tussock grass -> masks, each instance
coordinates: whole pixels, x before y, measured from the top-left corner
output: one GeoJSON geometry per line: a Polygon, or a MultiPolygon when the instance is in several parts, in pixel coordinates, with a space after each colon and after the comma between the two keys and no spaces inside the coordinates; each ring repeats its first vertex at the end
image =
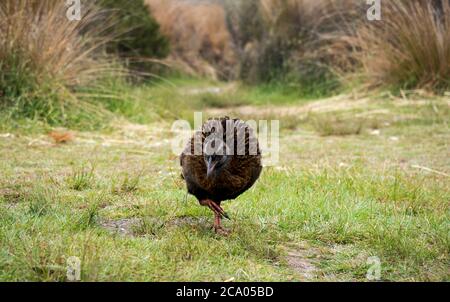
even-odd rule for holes
{"type": "Polygon", "coordinates": [[[364,79],[374,86],[381,85],[402,89],[415,88],[423,88],[435,91],[444,91],[450,87],[450,3],[445,0],[430,1],[416,0],[414,1],[389,1],[383,5],[383,11],[382,22],[366,22],[361,25],[353,42],[355,53],[354,58],[363,68],[364,79]]]}
{"type": "Polygon", "coordinates": [[[108,28],[107,21],[103,16],[104,26],[96,26],[96,21],[100,19],[101,13],[93,4],[83,4],[83,15],[80,21],[72,22],[66,18],[67,8],[62,0],[57,2],[47,0],[30,2],[22,0],[17,1],[5,0],[0,5],[0,106],[3,111],[9,111],[13,117],[45,120],[51,123],[69,123],[76,124],[85,118],[92,120],[108,114],[76,93],[78,87],[91,85],[97,83],[99,79],[115,72],[119,74],[118,70],[102,52],[102,48],[112,37],[103,35],[104,30],[108,28]]]}

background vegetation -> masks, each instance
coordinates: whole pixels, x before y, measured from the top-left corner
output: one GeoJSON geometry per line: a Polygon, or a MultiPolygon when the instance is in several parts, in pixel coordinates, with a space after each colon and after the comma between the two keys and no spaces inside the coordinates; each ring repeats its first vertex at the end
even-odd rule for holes
{"type": "Polygon", "coordinates": [[[0,280],[66,281],[66,259],[76,255],[82,262],[82,281],[152,280],[231,281],[366,280],[368,256],[380,257],[383,281],[449,281],[449,213],[450,70],[450,0],[383,1],[382,21],[367,22],[365,3],[355,0],[208,0],[82,1],[82,21],[67,20],[65,1],[38,0],[1,0],[0,13],[0,280]],[[227,115],[247,119],[280,120],[281,161],[274,167],[266,167],[257,185],[239,199],[224,205],[234,218],[225,225],[233,231],[227,239],[211,232],[212,216],[187,194],[179,174],[177,157],[171,153],[171,121],[182,118],[192,122],[194,110],[203,112],[205,117],[227,115]]]}
{"type": "Polygon", "coordinates": [[[387,2],[383,7],[383,21],[368,22],[365,17],[366,7],[356,0],[324,0],[318,1],[300,0],[198,1],[144,1],[127,2],[102,0],[95,5],[84,3],[82,22],[71,22],[65,18],[65,5],[59,2],[22,0],[18,1],[3,1],[0,7],[1,16],[0,65],[2,71],[0,81],[1,105],[10,116],[43,120],[54,124],[73,125],[82,124],[83,115],[93,121],[106,114],[102,108],[106,99],[107,109],[126,108],[127,96],[111,95],[111,87],[125,84],[130,75],[167,75],[167,67],[173,72],[216,79],[241,80],[246,84],[268,86],[305,97],[318,97],[355,88],[386,88],[398,94],[401,90],[422,89],[443,95],[448,89],[450,64],[449,27],[449,1],[416,1],[387,2]],[[90,116],[89,111],[97,113],[90,116]]]}
{"type": "MultiPolygon", "coordinates": [[[[99,5],[106,10],[106,15],[112,17],[114,21],[108,32],[109,36],[115,36],[114,40],[108,43],[107,50],[131,62],[131,68],[138,69],[141,71],[148,71],[152,67],[144,60],[153,58],[158,59],[163,58],[167,56],[170,48],[168,39],[161,33],[159,25],[152,16],[149,11],[143,0],[137,1],[100,0],[99,5]]],[[[101,26],[99,22],[98,26],[101,26]]]]}

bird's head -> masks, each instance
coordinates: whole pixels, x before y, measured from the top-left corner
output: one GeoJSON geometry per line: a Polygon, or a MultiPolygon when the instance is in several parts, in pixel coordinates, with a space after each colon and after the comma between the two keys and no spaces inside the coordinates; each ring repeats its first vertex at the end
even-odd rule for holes
{"type": "Polygon", "coordinates": [[[204,160],[206,165],[207,171],[207,177],[208,179],[217,177],[227,166],[231,160],[231,156],[225,155],[220,155],[214,154],[212,155],[204,155],[204,160]]]}
{"type": "Polygon", "coordinates": [[[231,160],[231,156],[227,155],[228,148],[223,135],[222,130],[219,129],[219,131],[215,130],[211,132],[211,134],[206,137],[204,142],[203,151],[204,161],[206,166],[207,174],[207,179],[215,178],[227,167],[231,160]]]}

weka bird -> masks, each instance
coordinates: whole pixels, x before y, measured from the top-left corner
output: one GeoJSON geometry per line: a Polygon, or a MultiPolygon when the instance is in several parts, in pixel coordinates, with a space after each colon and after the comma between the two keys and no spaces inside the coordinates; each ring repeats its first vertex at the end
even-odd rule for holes
{"type": "Polygon", "coordinates": [[[250,126],[241,120],[226,117],[218,119],[209,119],[202,127],[201,131],[196,131],[179,158],[182,169],[182,175],[187,185],[188,192],[196,197],[201,205],[209,207],[215,214],[214,228],[216,232],[227,233],[221,226],[221,218],[230,219],[221,206],[221,202],[226,200],[235,199],[251,187],[259,177],[262,169],[261,162],[261,154],[258,142],[250,126]]]}

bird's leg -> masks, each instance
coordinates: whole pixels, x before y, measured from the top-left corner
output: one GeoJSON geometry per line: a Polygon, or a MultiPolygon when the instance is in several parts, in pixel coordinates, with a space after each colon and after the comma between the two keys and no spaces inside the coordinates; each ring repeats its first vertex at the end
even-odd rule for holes
{"type": "Polygon", "coordinates": [[[227,213],[217,204],[213,201],[209,199],[205,201],[205,205],[209,207],[214,213],[220,215],[220,216],[225,218],[230,219],[227,213]]]}
{"type": "Polygon", "coordinates": [[[231,233],[228,230],[224,229],[221,225],[221,215],[216,213],[215,214],[214,231],[218,234],[225,236],[227,236],[231,233]]]}
{"type": "Polygon", "coordinates": [[[222,228],[221,225],[221,216],[219,214],[215,213],[215,215],[214,228],[216,232],[220,229],[222,228]]]}
{"type": "Polygon", "coordinates": [[[216,233],[219,233],[224,235],[228,235],[228,233],[221,225],[221,218],[224,217],[229,218],[222,208],[213,201],[211,200],[205,200],[204,205],[208,206],[214,213],[215,214],[214,229],[216,233]]]}

